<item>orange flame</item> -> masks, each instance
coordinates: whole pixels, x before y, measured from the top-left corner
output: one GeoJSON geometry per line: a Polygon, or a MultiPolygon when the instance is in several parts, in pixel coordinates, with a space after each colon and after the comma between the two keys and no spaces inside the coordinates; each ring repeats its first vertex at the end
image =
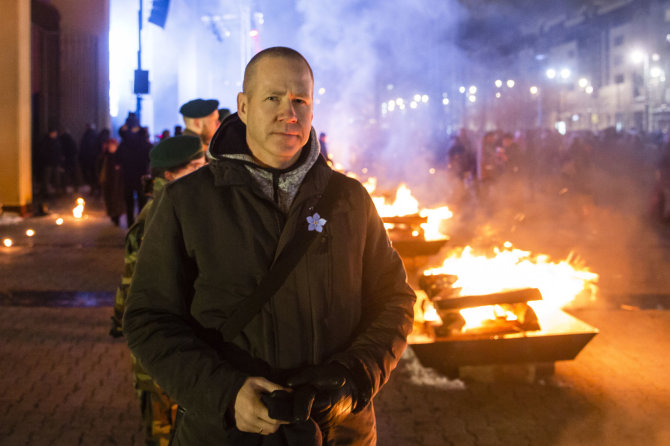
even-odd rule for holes
{"type": "MultiPolygon", "coordinates": [[[[424,238],[426,241],[443,240],[449,237],[440,230],[442,223],[453,217],[453,214],[447,206],[444,206],[432,209],[428,208],[420,208],[418,200],[412,195],[411,191],[405,184],[401,184],[396,191],[395,200],[391,203],[387,203],[386,198],[382,196],[372,196],[373,201],[381,218],[414,215],[418,214],[422,217],[427,218],[427,222],[420,225],[424,232],[424,238]]],[[[375,191],[377,184],[376,178],[371,177],[363,184],[371,195],[375,191]]],[[[386,224],[387,229],[393,228],[393,224],[386,224]]],[[[419,236],[417,232],[414,236],[419,236]]]]}
{"type": "Polygon", "coordinates": [[[83,198],[80,197],[76,199],[76,205],[72,212],[73,212],[73,216],[77,219],[78,219],[82,218],[84,210],[85,204],[85,202],[83,198]]]}
{"type": "MultiPolygon", "coordinates": [[[[472,248],[468,246],[460,252],[455,252],[443,261],[442,266],[424,271],[425,275],[448,274],[458,276],[458,280],[453,284],[453,288],[461,288],[460,295],[480,295],[521,288],[539,288],[544,300],[528,302],[540,320],[573,301],[578,295],[585,295],[592,299],[596,297],[598,275],[581,266],[569,256],[567,260],[552,262],[547,255],[533,255],[531,252],[513,248],[510,242],[506,242],[504,251],[496,248],[492,256],[476,255],[472,253],[472,248]]],[[[466,327],[479,326],[483,320],[502,317],[512,320],[510,315],[501,313],[501,309],[480,307],[460,311],[466,322],[466,327]]]]}

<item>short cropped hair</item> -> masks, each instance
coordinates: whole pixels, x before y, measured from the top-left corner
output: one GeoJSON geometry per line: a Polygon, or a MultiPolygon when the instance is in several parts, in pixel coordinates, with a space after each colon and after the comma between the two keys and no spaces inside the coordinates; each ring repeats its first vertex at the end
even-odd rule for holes
{"type": "Polygon", "coordinates": [[[268,48],[261,51],[252,57],[245,68],[243,84],[243,93],[249,93],[249,84],[255,73],[257,64],[262,60],[268,57],[276,57],[301,61],[305,64],[308,69],[312,81],[315,81],[311,67],[305,57],[296,50],[286,47],[277,46],[268,48]]]}

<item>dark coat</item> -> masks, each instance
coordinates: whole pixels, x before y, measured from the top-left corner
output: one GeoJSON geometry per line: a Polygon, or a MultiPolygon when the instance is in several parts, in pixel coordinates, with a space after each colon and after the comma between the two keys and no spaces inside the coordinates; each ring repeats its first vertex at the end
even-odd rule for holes
{"type": "MultiPolygon", "coordinates": [[[[299,225],[307,225],[306,216],[311,214],[331,175],[336,175],[320,157],[306,175],[287,216],[256,186],[241,160],[215,158],[209,165],[166,186],[154,207],[137,263],[124,316],[124,331],[130,347],[156,381],[187,410],[174,438],[177,445],[276,444],[278,434],[268,437],[244,433],[241,441],[226,415],[247,376],[265,376],[280,383],[285,371],[336,360],[357,374],[359,390],[374,396],[388,379],[405,348],[407,335],[412,328],[414,293],[407,284],[401,260],[391,246],[382,222],[366,190],[357,180],[344,178],[345,185],[326,218],[324,229],[279,290],[230,345],[223,342],[221,333],[233,308],[245,302],[299,225]]],[[[372,403],[360,412],[352,414],[332,431],[339,444],[369,445],[377,441],[372,403]]],[[[217,137],[210,151],[240,152],[240,135],[217,137]]]]}
{"type": "Polygon", "coordinates": [[[101,158],[101,163],[100,180],[106,212],[109,217],[118,217],[125,213],[125,202],[123,192],[124,191],[122,167],[117,152],[113,154],[109,153],[104,153],[101,158]]]}

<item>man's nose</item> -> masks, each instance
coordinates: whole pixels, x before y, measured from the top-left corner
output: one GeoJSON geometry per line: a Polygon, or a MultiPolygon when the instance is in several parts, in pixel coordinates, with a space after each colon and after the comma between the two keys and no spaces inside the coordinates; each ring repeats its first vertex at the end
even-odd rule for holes
{"type": "Polygon", "coordinates": [[[282,101],[282,105],[280,109],[280,116],[279,114],[280,119],[289,122],[297,122],[297,115],[292,99],[286,99],[288,100],[282,101]]]}

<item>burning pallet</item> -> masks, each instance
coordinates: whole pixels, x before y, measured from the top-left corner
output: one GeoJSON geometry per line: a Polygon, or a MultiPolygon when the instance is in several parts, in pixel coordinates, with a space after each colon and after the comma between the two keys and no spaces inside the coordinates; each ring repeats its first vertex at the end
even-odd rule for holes
{"type": "Polygon", "coordinates": [[[461,296],[459,289],[452,286],[458,278],[452,275],[440,274],[421,277],[419,297],[415,310],[417,314],[414,330],[410,338],[412,348],[423,365],[434,368],[450,376],[458,376],[460,367],[502,364],[550,364],[548,370],[553,371],[553,362],[561,360],[572,360],[599,331],[560,310],[556,310],[539,318],[529,302],[542,301],[542,295],[537,288],[518,289],[482,295],[461,296]],[[481,317],[477,324],[467,323],[467,311],[488,312],[488,316],[481,317]]]}

